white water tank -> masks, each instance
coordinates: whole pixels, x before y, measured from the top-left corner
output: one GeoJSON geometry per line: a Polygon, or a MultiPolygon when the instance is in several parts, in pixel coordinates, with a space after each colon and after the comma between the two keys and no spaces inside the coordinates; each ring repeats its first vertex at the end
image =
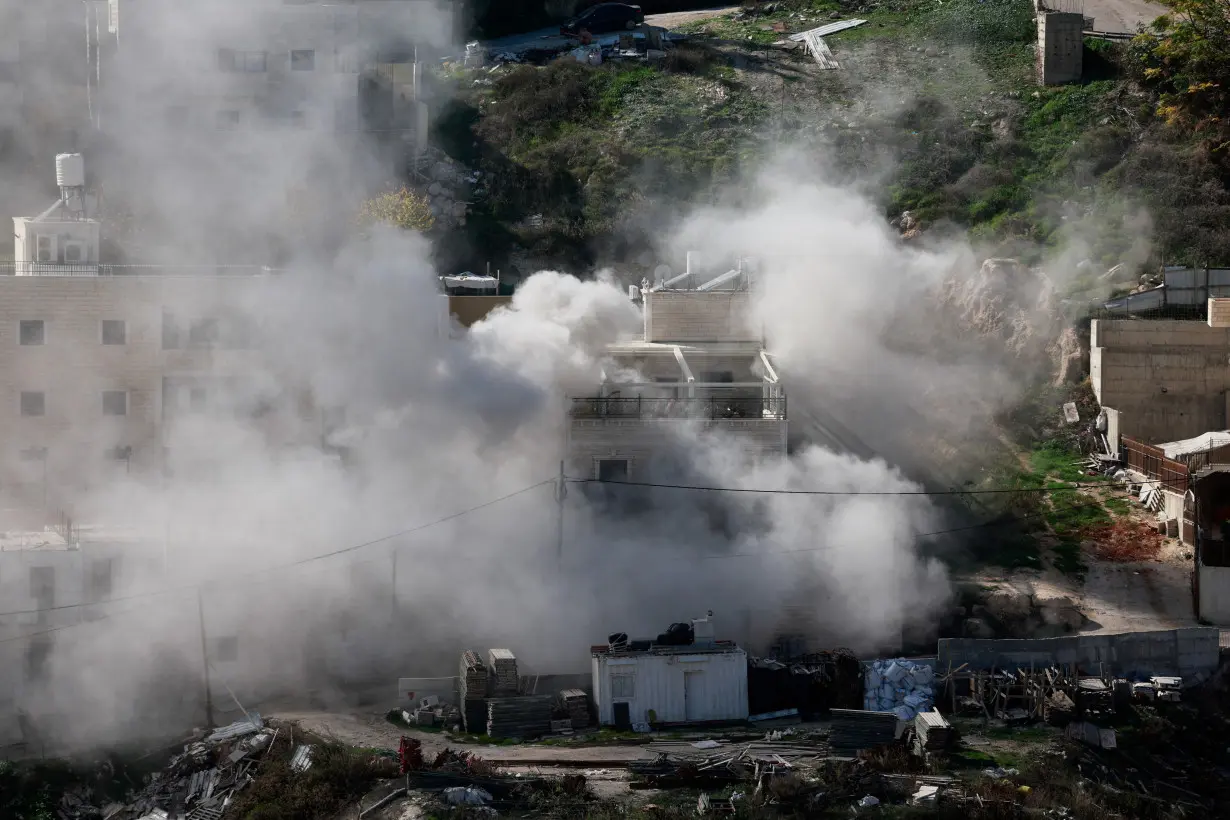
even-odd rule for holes
{"type": "Polygon", "coordinates": [[[84,156],[78,152],[71,154],[57,154],[56,159],[56,167],[57,185],[61,188],[84,188],[85,181],[84,156]]]}

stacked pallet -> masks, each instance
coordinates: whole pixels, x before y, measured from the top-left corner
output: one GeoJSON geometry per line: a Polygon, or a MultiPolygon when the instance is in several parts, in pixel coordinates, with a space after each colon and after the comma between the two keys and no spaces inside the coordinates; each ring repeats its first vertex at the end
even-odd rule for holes
{"type": "Polygon", "coordinates": [[[941,751],[949,747],[953,739],[953,728],[938,711],[919,712],[916,717],[914,726],[915,730],[916,744],[919,750],[932,751],[941,751]]]}
{"type": "Polygon", "coordinates": [[[570,689],[561,691],[560,698],[564,711],[571,722],[571,728],[576,729],[586,728],[590,722],[590,717],[588,697],[584,691],[579,689],[570,689]]]}
{"type": "Polygon", "coordinates": [[[487,735],[492,738],[535,738],[549,733],[551,728],[552,708],[555,698],[552,694],[507,698],[495,698],[488,700],[487,735]]]}
{"type": "Polygon", "coordinates": [[[893,743],[896,737],[897,717],[893,712],[881,712],[831,709],[832,725],[830,735],[830,745],[834,754],[838,756],[852,756],[859,751],[893,743]]]}
{"type": "Polygon", "coordinates": [[[461,659],[459,681],[460,696],[462,701],[482,700],[487,697],[489,686],[489,676],[487,668],[476,651],[466,650],[462,655],[461,659]]]}
{"type": "Polygon", "coordinates": [[[509,649],[491,649],[489,653],[490,658],[491,692],[494,697],[512,697],[519,694],[519,682],[516,657],[509,649]]]}

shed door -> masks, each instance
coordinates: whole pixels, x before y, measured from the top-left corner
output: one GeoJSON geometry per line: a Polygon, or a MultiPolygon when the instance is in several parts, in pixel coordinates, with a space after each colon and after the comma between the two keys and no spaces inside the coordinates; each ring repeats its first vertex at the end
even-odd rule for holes
{"type": "Polygon", "coordinates": [[[705,720],[703,691],[704,685],[703,671],[699,670],[687,670],[684,675],[685,720],[691,722],[705,720]]]}
{"type": "Polygon", "coordinates": [[[1196,542],[1196,504],[1194,491],[1188,490],[1184,495],[1181,529],[1181,539],[1183,543],[1194,546],[1196,542]]]}

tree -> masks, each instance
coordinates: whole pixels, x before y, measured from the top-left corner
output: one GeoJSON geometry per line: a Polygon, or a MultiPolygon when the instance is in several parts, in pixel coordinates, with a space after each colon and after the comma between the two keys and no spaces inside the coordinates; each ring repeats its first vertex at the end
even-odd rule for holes
{"type": "Polygon", "coordinates": [[[435,219],[428,200],[403,187],[399,190],[387,192],[365,202],[362,207],[359,216],[359,224],[364,227],[369,227],[375,224],[385,224],[412,231],[421,232],[429,231],[434,225],[435,219]]]}
{"type": "Polygon", "coordinates": [[[1202,133],[1213,151],[1224,156],[1230,143],[1230,122],[1226,119],[1230,108],[1230,4],[1223,0],[1161,0],[1172,10],[1152,23],[1156,35],[1142,34],[1135,42],[1144,80],[1159,92],[1158,114],[1171,124],[1185,126],[1202,133]]]}

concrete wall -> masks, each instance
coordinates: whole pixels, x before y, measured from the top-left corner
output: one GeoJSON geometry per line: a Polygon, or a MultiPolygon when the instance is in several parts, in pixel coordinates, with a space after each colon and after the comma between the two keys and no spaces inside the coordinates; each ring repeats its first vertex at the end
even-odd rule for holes
{"type": "Polygon", "coordinates": [[[1230,298],[1209,298],[1207,304],[1208,325],[1213,328],[1230,328],[1230,298]]]}
{"type": "Polygon", "coordinates": [[[644,295],[645,327],[645,342],[693,342],[761,341],[763,335],[761,328],[753,326],[751,314],[751,293],[743,292],[648,291],[644,295]]]}
{"type": "Polygon", "coordinates": [[[1198,567],[1200,596],[1198,614],[1201,619],[1216,626],[1230,627],[1230,567],[1211,567],[1203,565],[1198,567]]]}
{"type": "MultiPolygon", "coordinates": [[[[0,445],[0,491],[15,504],[43,502],[44,463],[32,461],[32,453],[45,447],[48,503],[53,509],[66,501],[55,493],[58,486],[68,495],[91,482],[108,482],[115,471],[162,473],[162,433],[180,407],[164,405],[164,379],[173,405],[191,385],[210,391],[219,379],[257,380],[264,371],[259,351],[189,347],[186,338],[191,322],[220,317],[259,298],[265,288],[275,286],[275,276],[0,276],[0,445]],[[20,345],[20,323],[24,320],[43,321],[44,344],[20,345]],[[123,415],[104,415],[103,392],[126,392],[128,402],[123,415]],[[102,344],[102,321],[116,320],[124,322],[124,344],[102,344]],[[44,415],[22,416],[21,392],[43,393],[44,415]],[[171,316],[181,331],[178,349],[164,349],[164,317],[171,316]],[[128,460],[117,460],[114,449],[132,448],[128,460]]],[[[298,408],[283,407],[260,423],[298,429],[298,408]]]]}
{"type": "Polygon", "coordinates": [[[630,459],[629,478],[633,480],[643,479],[649,462],[653,459],[670,459],[672,454],[688,446],[690,436],[717,433],[729,435],[737,442],[751,461],[786,454],[787,421],[783,419],[746,419],[699,422],[683,419],[570,419],[567,447],[570,475],[596,477],[598,459],[630,459]]]}
{"type": "Polygon", "coordinates": [[[1084,18],[1082,14],[1048,12],[1042,9],[1037,15],[1037,64],[1038,82],[1043,85],[1054,85],[1080,81],[1083,70],[1083,34],[1084,18]]]}
{"type": "Polygon", "coordinates": [[[1193,437],[1212,430],[1226,429],[1227,390],[1230,386],[1230,329],[1209,327],[1205,322],[1178,320],[1093,320],[1091,336],[1091,382],[1100,404],[1119,413],[1119,434],[1154,444],[1193,437]]]}
{"type": "Polygon", "coordinates": [[[966,664],[975,669],[1004,668],[1008,669],[1076,664],[1081,672],[1097,674],[1100,664],[1114,674],[1141,673],[1184,676],[1189,684],[1212,673],[1219,666],[1219,630],[1210,626],[1170,630],[1099,635],[1083,635],[1044,639],[1007,639],[1003,640],[939,639],[937,670],[942,673],[966,664]]]}

